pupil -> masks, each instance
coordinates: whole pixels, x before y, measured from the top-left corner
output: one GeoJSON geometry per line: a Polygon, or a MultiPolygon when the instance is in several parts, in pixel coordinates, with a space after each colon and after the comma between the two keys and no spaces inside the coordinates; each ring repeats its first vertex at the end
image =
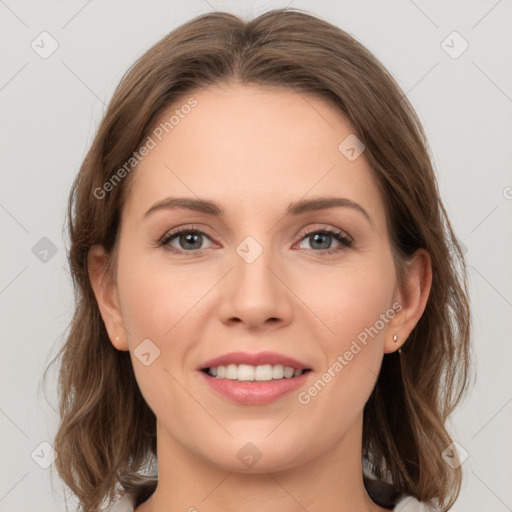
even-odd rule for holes
{"type": "Polygon", "coordinates": [[[198,246],[197,244],[197,239],[198,239],[200,235],[198,234],[192,234],[190,233],[182,236],[182,242],[184,239],[186,248],[186,244],[190,244],[194,245],[194,238],[196,239],[196,243],[194,247],[191,248],[200,248],[201,244],[200,241],[198,246]]]}
{"type": "MultiPolygon", "coordinates": [[[[317,233],[318,234],[313,235],[314,241],[317,242],[319,237],[320,239],[320,245],[322,245],[321,242],[322,238],[327,239],[331,238],[330,237],[330,235],[321,234],[317,233]]],[[[318,247],[318,248],[323,249],[328,249],[329,247],[329,243],[325,243],[325,239],[322,247],[318,247]]]]}

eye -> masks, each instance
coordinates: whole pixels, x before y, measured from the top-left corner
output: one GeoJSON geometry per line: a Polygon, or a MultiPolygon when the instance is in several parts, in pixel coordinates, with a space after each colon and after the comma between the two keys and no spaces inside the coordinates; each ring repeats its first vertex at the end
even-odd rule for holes
{"type": "MultiPolygon", "coordinates": [[[[209,247],[203,247],[203,242],[210,239],[204,232],[189,226],[176,229],[170,232],[165,234],[157,244],[158,246],[163,247],[172,252],[184,254],[188,256],[192,256],[200,254],[205,249],[209,247]]],[[[351,238],[342,232],[327,228],[319,229],[309,229],[300,241],[302,242],[307,241],[311,247],[305,247],[317,254],[331,254],[351,247],[353,242],[351,238]],[[338,245],[332,249],[331,245],[334,240],[338,245]]]]}
{"type": "Polygon", "coordinates": [[[164,246],[173,252],[189,253],[202,251],[206,247],[203,247],[203,241],[210,238],[206,234],[199,230],[194,229],[190,227],[185,227],[183,228],[179,228],[168,233],[158,242],[158,246],[164,246]],[[170,242],[175,242],[174,244],[170,242]]]}
{"type": "Polygon", "coordinates": [[[352,240],[341,231],[337,231],[330,229],[324,228],[322,229],[314,229],[307,231],[305,236],[301,239],[302,241],[306,240],[310,245],[310,249],[319,254],[324,254],[337,252],[341,250],[344,250],[352,246],[352,240]],[[330,247],[333,240],[338,243],[338,247],[332,248],[330,247]]]}

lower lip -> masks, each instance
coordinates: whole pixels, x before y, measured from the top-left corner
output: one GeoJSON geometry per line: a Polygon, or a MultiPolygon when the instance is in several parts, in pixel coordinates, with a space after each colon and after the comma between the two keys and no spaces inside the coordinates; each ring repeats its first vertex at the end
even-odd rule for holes
{"type": "Polygon", "coordinates": [[[311,371],[303,373],[300,376],[267,381],[240,381],[236,380],[212,377],[204,372],[200,371],[207,384],[214,390],[225,397],[235,402],[242,404],[265,404],[274,401],[283,396],[296,390],[305,383],[311,371]]]}

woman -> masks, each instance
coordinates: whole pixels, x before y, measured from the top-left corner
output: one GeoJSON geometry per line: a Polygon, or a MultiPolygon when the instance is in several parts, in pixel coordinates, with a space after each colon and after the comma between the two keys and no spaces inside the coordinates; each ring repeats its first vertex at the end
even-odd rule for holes
{"type": "Polygon", "coordinates": [[[229,13],[204,14],[168,34],[133,65],[116,91],[72,189],[69,202],[70,240],[69,260],[77,292],[77,304],[67,341],[61,352],[61,423],[55,442],[57,471],[88,512],[104,506],[137,512],[185,510],[299,510],[317,511],[448,510],[460,493],[461,465],[445,463],[447,449],[456,458],[445,422],[466,389],[469,355],[470,320],[464,259],[441,201],[421,124],[400,88],[373,55],[341,29],[296,9],[278,9],[246,22],[229,13]]]}

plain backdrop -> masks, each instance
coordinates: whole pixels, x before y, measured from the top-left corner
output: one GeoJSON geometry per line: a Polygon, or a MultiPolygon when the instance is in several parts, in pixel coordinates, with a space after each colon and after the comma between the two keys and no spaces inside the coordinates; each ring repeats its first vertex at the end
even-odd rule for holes
{"type": "MultiPolygon", "coordinates": [[[[51,444],[58,419],[41,389],[42,371],[61,344],[73,310],[73,293],[66,257],[65,211],[68,192],[115,86],[133,61],[165,34],[199,14],[219,9],[250,18],[287,2],[156,1],[88,0],[32,1],[0,0],[1,191],[0,196],[1,250],[0,302],[1,306],[0,489],[0,512],[64,512],[62,484],[54,474],[52,483],[51,444]]],[[[477,377],[471,394],[453,417],[455,439],[469,456],[463,464],[466,479],[454,512],[504,512],[512,510],[512,384],[510,379],[512,311],[512,137],[512,1],[473,1],[297,1],[288,4],[309,11],[345,29],[369,48],[392,73],[417,111],[428,136],[443,199],[459,239],[465,247],[470,276],[474,349],[477,377]]],[[[47,396],[55,404],[56,374],[50,375],[47,396]]]]}

